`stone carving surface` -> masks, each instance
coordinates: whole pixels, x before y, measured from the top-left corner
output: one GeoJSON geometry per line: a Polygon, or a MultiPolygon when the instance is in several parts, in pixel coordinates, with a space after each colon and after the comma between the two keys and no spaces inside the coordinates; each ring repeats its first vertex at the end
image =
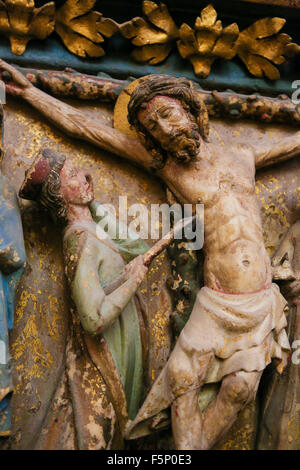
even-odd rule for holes
{"type": "MultiPolygon", "coordinates": [[[[254,446],[257,420],[257,410],[253,401],[263,369],[274,357],[279,361],[278,370],[282,371],[289,348],[285,330],[286,303],[271,280],[281,279],[288,272],[286,288],[294,288],[293,295],[297,294],[297,277],[282,255],[279,260],[286,265],[272,269],[269,258],[293,221],[298,183],[298,160],[284,163],[286,159],[299,154],[299,132],[290,129],[243,123],[209,121],[207,116],[231,118],[231,111],[237,111],[237,118],[252,117],[269,123],[288,119],[297,126],[299,121],[299,110],[285,97],[274,99],[215,92],[211,94],[197,89],[187,80],[163,76],[150,76],[131,83],[117,101],[113,128],[96,114],[54,99],[32,85],[37,85],[59,95],[70,95],[82,98],[99,96],[114,101],[127,84],[98,78],[92,79],[68,71],[55,74],[41,71],[27,70],[18,71],[2,62],[8,92],[28,102],[59,128],[74,138],[79,138],[143,167],[151,180],[157,179],[169,188],[168,198],[194,204],[204,202],[208,216],[204,254],[191,255],[184,245],[172,247],[169,253],[176,260],[169,285],[175,294],[173,321],[179,339],[171,356],[155,383],[136,419],[132,415],[125,435],[130,438],[146,434],[169,420],[168,414],[162,413],[171,403],[174,439],[177,448],[210,448],[223,436],[219,444],[222,448],[241,448],[245,445],[254,446]],[[260,172],[255,190],[254,170],[278,162],[281,166],[260,172]],[[244,420],[250,425],[249,434],[239,434],[238,423],[244,420]],[[231,343],[240,341],[240,348],[236,351],[223,345],[224,336],[231,343]],[[191,277],[191,290],[187,289],[177,280],[191,277]],[[235,438],[226,441],[225,432],[235,422],[231,431],[235,438]],[[185,426],[192,423],[192,436],[185,432],[185,426]],[[196,405],[197,412],[190,418],[189,411],[196,405]],[[213,344],[206,338],[215,337],[218,344],[213,344]],[[164,385],[164,401],[159,390],[164,385]],[[186,259],[187,265],[181,265],[180,259],[186,259]],[[129,123],[126,118],[129,103],[129,123]],[[235,421],[241,409],[239,420],[235,421]]],[[[56,411],[52,406],[40,414],[48,417],[38,447],[50,447],[60,433],[59,448],[80,448],[71,429],[72,401],[82,398],[77,390],[72,397],[66,395],[65,371],[71,384],[74,378],[71,374],[75,334],[72,340],[60,345],[66,356],[61,362],[56,381],[57,401],[69,417],[62,433],[61,422],[57,424],[57,432],[49,433],[49,424],[56,411]]],[[[112,406],[105,437],[93,446],[103,448],[121,446],[127,410],[121,419],[121,432],[116,432],[118,417],[117,406],[112,406]]],[[[283,433],[271,437],[261,430],[265,422],[269,426],[272,409],[268,396],[258,438],[260,448],[281,446],[287,448],[283,433]]],[[[70,249],[65,247],[67,272],[70,287],[73,283],[73,262],[78,256],[76,241],[70,249]]],[[[168,345],[163,350],[159,367],[146,366],[148,389],[166,362],[168,345]]],[[[285,394],[294,369],[290,366],[277,381],[285,384],[280,393],[285,394]]],[[[79,325],[75,321],[74,328],[63,327],[62,337],[70,337],[79,325]]],[[[13,349],[18,358],[22,353],[16,332],[13,349]]],[[[15,433],[15,447],[30,445],[15,433]]],[[[21,331],[22,314],[20,308],[17,312],[17,331],[21,331]]],[[[287,329],[292,340],[296,330],[291,321],[287,329]]],[[[88,448],[92,448],[91,435],[82,439],[88,448]]],[[[32,406],[32,413],[38,413],[43,404],[32,406]]],[[[29,298],[25,289],[22,293],[25,306],[29,298]]],[[[148,336],[155,325],[148,319],[148,336]]],[[[102,389],[103,396],[115,404],[108,393],[102,389]]],[[[31,214],[27,205],[24,222],[31,214]]],[[[287,404],[283,422],[289,414],[287,404]]],[[[87,406],[93,406],[93,399],[89,399],[87,406]]],[[[96,416],[95,410],[85,416],[96,416]]],[[[114,401],[125,403],[124,397],[114,401]]],[[[33,303],[39,305],[30,292],[33,303]]],[[[100,417],[99,428],[104,429],[100,417]]],[[[122,165],[116,161],[115,167],[122,165]]]]}
{"type": "Polygon", "coordinates": [[[254,183],[255,166],[260,167],[283,161],[299,153],[299,132],[293,132],[275,147],[271,145],[242,145],[229,141],[226,147],[208,141],[209,122],[205,107],[188,81],[164,76],[151,76],[130,85],[129,122],[137,131],[139,140],[131,138],[108,126],[98,126],[79,111],[39,91],[18,71],[2,62],[1,67],[9,72],[14,83],[13,92],[21,96],[58,126],[75,137],[84,139],[144,167],[148,171],[155,171],[159,179],[165,182],[180,202],[204,203],[206,207],[206,232],[204,274],[205,287],[199,291],[191,316],[183,330],[169,360],[147,398],[135,421],[128,426],[126,437],[153,429],[154,423],[147,425],[147,420],[171,404],[174,440],[177,448],[210,448],[234,422],[239,411],[254,398],[262,372],[273,356],[279,360],[279,370],[283,369],[289,346],[285,331],[285,301],[272,281],[271,265],[265,247],[254,183]],[[196,408],[199,391],[205,384],[221,382],[221,387],[217,396],[204,411],[196,408]],[[160,389],[163,385],[168,392],[161,395],[160,389]],[[193,433],[184,432],[192,424],[193,433]],[[237,350],[231,345],[239,343],[237,350]],[[198,362],[193,361],[194,354],[198,362]]]}

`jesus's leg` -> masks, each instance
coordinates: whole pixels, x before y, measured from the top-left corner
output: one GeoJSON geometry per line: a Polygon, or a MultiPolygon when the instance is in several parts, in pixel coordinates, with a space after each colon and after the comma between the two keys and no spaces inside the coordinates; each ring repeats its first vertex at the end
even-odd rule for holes
{"type": "Polygon", "coordinates": [[[262,372],[245,372],[241,371],[229,375],[223,379],[221,387],[217,397],[202,415],[203,422],[201,424],[201,428],[203,435],[201,449],[209,449],[228,431],[236,419],[239,411],[244,408],[244,406],[255,398],[262,372]]]}
{"type": "Polygon", "coordinates": [[[198,400],[201,383],[204,383],[207,370],[211,360],[212,354],[210,353],[203,355],[197,364],[198,367],[194,369],[192,360],[184,351],[173,351],[176,353],[172,355],[168,364],[168,373],[169,383],[172,389],[175,388],[178,390],[186,388],[186,383],[190,383],[194,382],[194,387],[177,398],[172,404],[171,410],[172,418],[172,428],[175,444],[175,448],[181,450],[188,450],[199,449],[203,443],[202,442],[203,433],[202,432],[202,414],[199,405],[198,400]],[[199,386],[195,387],[197,381],[199,386]],[[196,376],[196,369],[198,375],[196,376]]]}
{"type": "Polygon", "coordinates": [[[172,420],[172,431],[176,449],[181,450],[196,450],[200,448],[202,443],[202,424],[203,420],[201,411],[198,403],[199,389],[197,389],[186,393],[174,401],[171,408],[172,420]]]}

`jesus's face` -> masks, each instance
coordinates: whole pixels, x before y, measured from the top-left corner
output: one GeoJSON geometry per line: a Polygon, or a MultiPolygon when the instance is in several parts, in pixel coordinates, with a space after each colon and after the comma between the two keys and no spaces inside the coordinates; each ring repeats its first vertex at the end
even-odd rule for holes
{"type": "Polygon", "coordinates": [[[93,201],[94,197],[92,180],[90,175],[86,173],[82,170],[74,165],[70,160],[66,160],[64,165],[60,173],[61,186],[60,190],[65,201],[70,204],[79,205],[87,205],[93,201]]]}
{"type": "Polygon", "coordinates": [[[189,161],[197,155],[200,144],[200,135],[197,124],[191,115],[184,108],[178,99],[162,96],[157,96],[148,102],[139,110],[138,117],[139,120],[146,130],[161,146],[167,153],[175,157],[176,159],[184,162],[189,161]]]}

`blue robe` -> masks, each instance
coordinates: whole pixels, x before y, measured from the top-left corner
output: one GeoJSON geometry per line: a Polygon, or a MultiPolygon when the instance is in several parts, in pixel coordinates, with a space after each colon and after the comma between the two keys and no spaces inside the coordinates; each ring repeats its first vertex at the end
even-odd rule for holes
{"type": "Polygon", "coordinates": [[[0,436],[6,436],[10,435],[11,423],[10,398],[13,390],[12,381],[12,360],[9,353],[9,330],[13,328],[15,295],[19,279],[23,272],[26,261],[22,226],[17,197],[12,187],[4,176],[0,173],[0,436]]]}

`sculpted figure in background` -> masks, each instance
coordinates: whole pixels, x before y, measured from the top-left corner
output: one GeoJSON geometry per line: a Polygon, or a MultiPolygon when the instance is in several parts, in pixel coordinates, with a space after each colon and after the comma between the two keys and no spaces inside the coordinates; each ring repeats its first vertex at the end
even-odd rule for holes
{"type": "Polygon", "coordinates": [[[288,325],[287,329],[291,344],[291,354],[288,367],[282,375],[266,373],[264,385],[260,399],[261,408],[260,419],[260,425],[257,437],[257,448],[267,450],[271,448],[292,450],[299,448],[299,435],[297,431],[299,427],[300,413],[299,376],[300,348],[300,327],[299,322],[300,304],[300,222],[298,219],[282,238],[277,249],[274,254],[271,261],[274,280],[280,282],[280,288],[284,295],[289,301],[288,325]]]}
{"type": "MultiPolygon", "coordinates": [[[[15,298],[18,282],[24,270],[26,259],[21,218],[20,215],[18,201],[14,189],[0,171],[0,437],[5,437],[10,435],[11,431],[11,407],[10,400],[13,389],[12,378],[12,360],[9,353],[9,332],[13,327],[15,303],[15,298]]],[[[2,123],[2,108],[0,118],[2,123]]]]}
{"type": "Polygon", "coordinates": [[[141,255],[149,246],[139,238],[122,240],[114,242],[103,229],[99,237],[100,228],[96,224],[98,202],[94,200],[92,179],[63,156],[46,149],[41,151],[28,171],[20,193],[21,198],[34,200],[48,208],[56,221],[61,223],[64,229],[63,249],[66,273],[74,306],[72,310],[72,327],[66,353],[66,370],[55,395],[51,412],[47,418],[35,448],[62,449],[74,448],[89,449],[122,448],[122,437],[126,420],[135,416],[141,403],[143,388],[142,378],[143,372],[142,335],[144,326],[141,310],[135,300],[135,294],[147,271],[141,255]],[[126,266],[127,274],[124,283],[106,296],[104,286],[116,277],[127,262],[137,257],[126,266]],[[70,431],[74,420],[76,428],[76,437],[70,431]]]}
{"type": "Polygon", "coordinates": [[[281,288],[286,298],[292,299],[300,296],[300,220],[297,220],[290,228],[282,240],[272,259],[273,279],[281,281],[281,288]]]}
{"type": "Polygon", "coordinates": [[[271,264],[264,245],[260,213],[255,192],[255,169],[293,157],[300,153],[300,132],[282,140],[276,147],[237,145],[233,141],[229,148],[208,142],[208,114],[189,81],[161,75],[153,75],[137,81],[128,106],[129,123],[136,128],[140,138],[134,139],[94,119],[37,89],[20,73],[1,60],[0,68],[9,72],[12,79],[7,83],[7,91],[20,96],[39,110],[55,124],[72,136],[84,139],[133,162],[148,171],[155,170],[157,177],[168,186],[181,203],[205,203],[204,286],[199,292],[191,316],[181,333],[168,362],[153,387],[138,415],[127,431],[127,437],[135,437],[149,431],[148,420],[171,404],[172,425],[176,449],[206,449],[211,447],[230,427],[245,404],[254,399],[262,372],[274,357],[279,361],[278,367],[282,371],[290,346],[285,332],[286,320],[284,310],[287,303],[272,280],[271,264]],[[198,405],[199,390],[207,383],[219,383],[219,392],[216,399],[203,412],[198,405]]]}

